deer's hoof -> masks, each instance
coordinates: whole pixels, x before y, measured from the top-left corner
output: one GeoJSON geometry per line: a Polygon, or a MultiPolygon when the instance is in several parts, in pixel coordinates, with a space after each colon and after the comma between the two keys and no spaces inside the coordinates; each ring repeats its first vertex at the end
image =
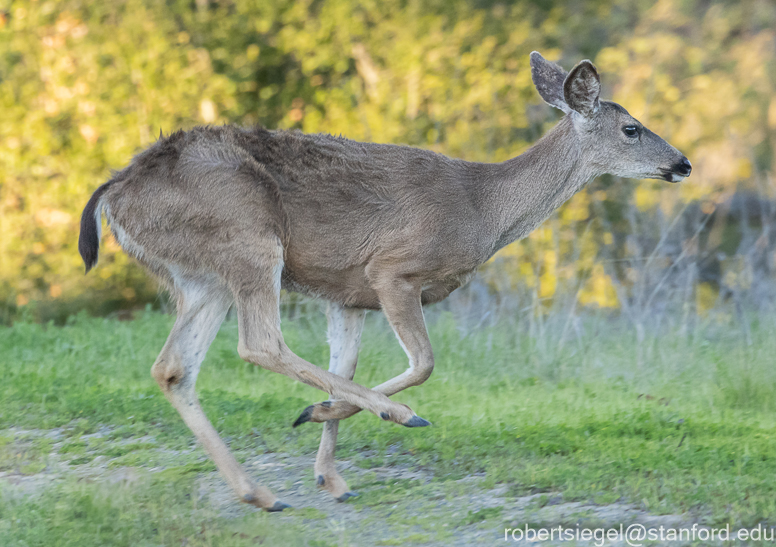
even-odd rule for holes
{"type": "Polygon", "coordinates": [[[354,497],[358,497],[358,494],[355,492],[349,491],[336,498],[336,502],[337,501],[341,503],[347,501],[349,498],[354,497]]]}
{"type": "Polygon", "coordinates": [[[307,422],[311,420],[313,413],[314,409],[314,405],[311,405],[306,408],[303,411],[293,424],[292,427],[295,428],[302,424],[307,422]]]}
{"type": "Polygon", "coordinates": [[[407,427],[421,427],[430,426],[432,423],[416,415],[414,415],[406,422],[403,425],[407,427]]]}
{"type": "Polygon", "coordinates": [[[271,512],[280,512],[287,508],[290,508],[291,506],[282,502],[278,500],[275,503],[272,507],[264,509],[266,510],[264,511],[271,512]]]}

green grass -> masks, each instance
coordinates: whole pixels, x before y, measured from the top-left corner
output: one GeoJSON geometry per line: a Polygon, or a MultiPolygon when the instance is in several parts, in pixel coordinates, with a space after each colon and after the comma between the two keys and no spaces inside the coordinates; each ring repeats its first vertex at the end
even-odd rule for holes
{"type": "Polygon", "coordinates": [[[302,532],[286,525],[282,526],[264,514],[253,515],[249,518],[225,520],[208,507],[197,503],[197,493],[193,479],[166,479],[160,480],[147,480],[134,485],[131,489],[105,485],[79,483],[74,480],[50,488],[43,497],[3,499],[0,508],[0,543],[5,546],[49,545],[81,547],[85,545],[104,546],[188,545],[201,546],[245,546],[263,543],[269,545],[304,545],[302,532]]]}
{"type": "MultiPolygon", "coordinates": [[[[708,324],[691,337],[668,331],[639,343],[627,325],[590,318],[578,340],[562,342],[548,335],[530,336],[514,322],[462,334],[452,317],[442,313],[429,322],[437,367],[429,382],[395,396],[435,425],[422,429],[403,429],[364,412],[340,425],[338,456],[365,468],[400,464],[433,472],[434,480],[362,481],[354,486],[362,495],[348,503],[392,527],[397,535],[380,541],[418,544],[447,537],[455,526],[501,527],[515,525],[498,509],[477,508],[442,522],[428,522],[405,507],[455,498],[463,486],[455,480],[477,473],[484,477],[482,487],[506,486],[510,497],[545,492],[598,505],[621,501],[656,514],[683,513],[708,525],[749,526],[776,522],[776,367],[772,367],[776,348],[772,324],[755,325],[748,347],[734,331],[708,324]]],[[[147,312],[131,323],[77,316],[62,327],[24,323],[0,330],[0,469],[30,476],[46,468],[52,441],[25,431],[62,429],[58,455],[75,467],[100,458],[111,466],[159,467],[165,470],[119,488],[73,480],[56,484],[42,496],[17,497],[0,487],[0,545],[182,545],[249,545],[264,537],[267,544],[338,545],[337,531],[326,527],[314,509],[297,511],[292,524],[263,514],[227,519],[191,496],[195,477],[214,468],[193,445],[193,437],[150,378],[149,370],[170,329],[172,317],[147,312]]],[[[197,383],[205,411],[241,459],[270,451],[309,456],[317,449],[321,426],[289,427],[301,410],[326,395],[286,378],[241,362],[236,351],[236,322],[226,322],[210,350],[197,383]]],[[[373,313],[367,321],[356,381],[370,386],[404,370],[407,360],[381,316],[373,313]]],[[[318,365],[328,361],[324,318],[306,316],[283,324],[287,342],[298,354],[318,365]]]]}

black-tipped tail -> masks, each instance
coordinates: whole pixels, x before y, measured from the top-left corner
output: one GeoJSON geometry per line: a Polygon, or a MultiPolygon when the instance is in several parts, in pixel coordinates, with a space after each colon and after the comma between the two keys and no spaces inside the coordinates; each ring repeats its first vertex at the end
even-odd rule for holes
{"type": "Polygon", "coordinates": [[[98,188],[93,194],[87,204],[82,214],[79,240],[78,245],[79,252],[85,264],[85,272],[88,273],[91,268],[97,263],[99,250],[100,237],[100,228],[99,224],[101,221],[95,214],[98,203],[103,194],[114,181],[109,181],[98,188]]]}

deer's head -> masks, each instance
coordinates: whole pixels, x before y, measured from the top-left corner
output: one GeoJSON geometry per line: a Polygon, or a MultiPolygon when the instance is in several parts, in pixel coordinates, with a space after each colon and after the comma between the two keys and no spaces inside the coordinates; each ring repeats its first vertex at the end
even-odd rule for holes
{"type": "Polygon", "coordinates": [[[613,102],[599,100],[600,80],[595,66],[589,60],[583,60],[568,73],[559,66],[546,60],[537,51],[530,55],[533,82],[544,101],[561,110],[569,117],[585,159],[597,173],[633,178],[654,178],[676,183],[690,175],[692,167],[688,159],[679,151],[634,118],[621,106],[613,102]]]}

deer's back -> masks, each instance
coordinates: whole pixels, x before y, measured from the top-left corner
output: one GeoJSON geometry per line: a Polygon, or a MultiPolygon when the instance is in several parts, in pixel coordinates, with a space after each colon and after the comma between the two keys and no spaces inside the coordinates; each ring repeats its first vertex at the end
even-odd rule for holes
{"type": "Polygon", "coordinates": [[[401,275],[418,277],[423,284],[446,283],[468,273],[482,261],[475,238],[477,214],[460,174],[463,163],[425,150],[401,146],[361,143],[331,136],[225,127],[200,127],[163,138],[135,158],[130,166],[113,177],[116,182],[105,195],[110,219],[148,254],[151,249],[166,260],[186,261],[192,266],[209,263],[205,255],[216,253],[216,245],[235,244],[234,238],[279,237],[285,246],[284,284],[290,289],[317,294],[353,306],[378,307],[367,274],[369,266],[394,269],[401,275]]]}

